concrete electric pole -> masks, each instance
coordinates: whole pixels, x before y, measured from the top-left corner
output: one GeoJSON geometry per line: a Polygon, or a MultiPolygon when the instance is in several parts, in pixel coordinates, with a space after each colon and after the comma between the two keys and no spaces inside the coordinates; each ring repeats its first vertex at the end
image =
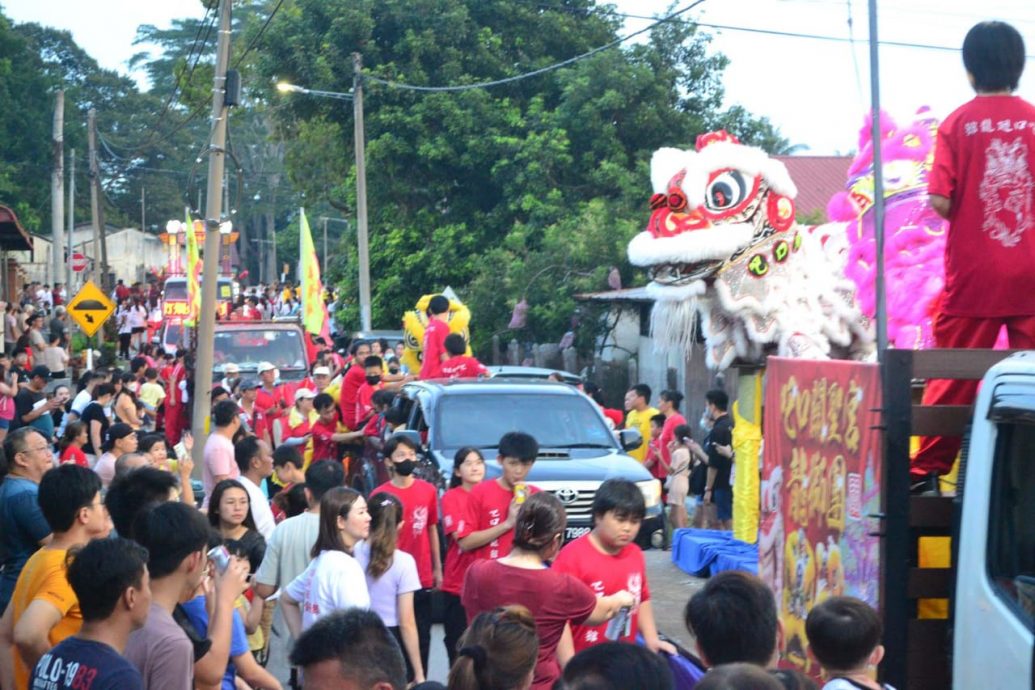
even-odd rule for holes
{"type": "MultiPolygon", "coordinates": [[[[109,295],[111,288],[109,283],[106,239],[106,228],[103,205],[101,201],[101,193],[100,173],[96,145],[96,109],[90,109],[88,113],[88,128],[89,170],[91,186],[91,203],[94,249],[94,269],[95,277],[99,272],[99,280],[102,291],[109,295]]],[[[102,343],[104,339],[104,330],[99,330],[98,335],[102,343]]]]}
{"type": "Polygon", "coordinates": [[[69,300],[74,296],[74,292],[72,288],[72,275],[71,262],[74,249],[74,241],[73,243],[75,216],[75,149],[70,149],[69,164],[68,198],[67,209],[67,247],[68,261],[65,267],[65,288],[67,292],[67,297],[69,300]]]}
{"type": "Polygon", "coordinates": [[[360,53],[353,53],[354,77],[353,99],[354,103],[354,126],[357,190],[357,236],[358,252],[361,329],[368,332],[372,329],[371,320],[371,304],[368,237],[368,222],[365,159],[365,142],[362,67],[362,59],[360,53]]]}
{"type": "Polygon", "coordinates": [[[52,172],[51,189],[52,233],[50,274],[52,283],[61,282],[63,273],[62,262],[64,246],[63,238],[64,220],[64,160],[63,137],[64,109],[64,92],[60,89],[56,94],[55,108],[53,120],[52,146],[53,168],[52,172]]]}
{"type": "Polygon", "coordinates": [[[217,307],[217,291],[221,237],[219,230],[222,206],[222,192],[228,109],[225,103],[231,32],[231,0],[220,0],[218,42],[212,105],[212,135],[209,147],[209,165],[206,200],[203,275],[201,289],[202,299],[198,322],[196,365],[194,372],[194,400],[192,426],[195,442],[193,447],[194,475],[200,475],[203,467],[205,445],[210,429],[212,375],[214,360],[215,319],[217,307]]]}

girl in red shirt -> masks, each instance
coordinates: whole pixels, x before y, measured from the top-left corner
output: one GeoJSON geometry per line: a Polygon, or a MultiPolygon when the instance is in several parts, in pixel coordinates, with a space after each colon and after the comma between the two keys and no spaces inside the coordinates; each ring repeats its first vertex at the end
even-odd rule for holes
{"type": "Polygon", "coordinates": [[[444,601],[444,640],[451,668],[456,660],[459,639],[467,626],[467,619],[460,597],[463,583],[467,570],[476,558],[475,551],[463,551],[457,542],[475,530],[475,526],[466,518],[471,489],[483,480],[485,475],[485,461],[480,451],[472,447],[463,447],[455,453],[450,489],[444,493],[441,499],[442,522],[448,545],[444,566],[444,574],[441,589],[444,601]]]}
{"type": "Polygon", "coordinates": [[[87,458],[82,448],[87,443],[87,433],[86,426],[83,422],[75,421],[69,423],[66,427],[65,432],[59,443],[60,455],[60,464],[73,463],[82,467],[89,467],[87,458]]]}

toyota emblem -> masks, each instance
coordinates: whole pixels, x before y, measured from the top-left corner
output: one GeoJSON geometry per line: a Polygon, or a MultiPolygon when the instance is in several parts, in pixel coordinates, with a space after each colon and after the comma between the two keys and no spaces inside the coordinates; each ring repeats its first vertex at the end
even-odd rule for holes
{"type": "Polygon", "coordinates": [[[569,505],[575,502],[578,498],[578,491],[570,488],[563,488],[555,491],[555,495],[564,505],[569,505]]]}

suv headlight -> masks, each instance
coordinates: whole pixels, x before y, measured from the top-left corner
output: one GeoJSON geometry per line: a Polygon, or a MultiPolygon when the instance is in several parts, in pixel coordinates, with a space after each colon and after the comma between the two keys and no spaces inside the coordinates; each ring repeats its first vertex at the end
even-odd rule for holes
{"type": "Polygon", "coordinates": [[[642,492],[645,500],[646,508],[650,509],[661,504],[661,483],[656,479],[649,480],[637,482],[636,485],[642,492]]]}

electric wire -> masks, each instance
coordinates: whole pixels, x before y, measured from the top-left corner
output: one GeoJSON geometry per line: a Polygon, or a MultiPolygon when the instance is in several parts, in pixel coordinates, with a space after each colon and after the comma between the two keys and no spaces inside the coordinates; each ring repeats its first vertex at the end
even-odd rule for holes
{"type": "Polygon", "coordinates": [[[261,39],[266,30],[284,3],[284,0],[279,0],[277,4],[271,12],[260,29],[258,33],[249,43],[245,50],[237,59],[234,63],[233,68],[235,69],[242,63],[244,59],[256,46],[261,39]]]}

